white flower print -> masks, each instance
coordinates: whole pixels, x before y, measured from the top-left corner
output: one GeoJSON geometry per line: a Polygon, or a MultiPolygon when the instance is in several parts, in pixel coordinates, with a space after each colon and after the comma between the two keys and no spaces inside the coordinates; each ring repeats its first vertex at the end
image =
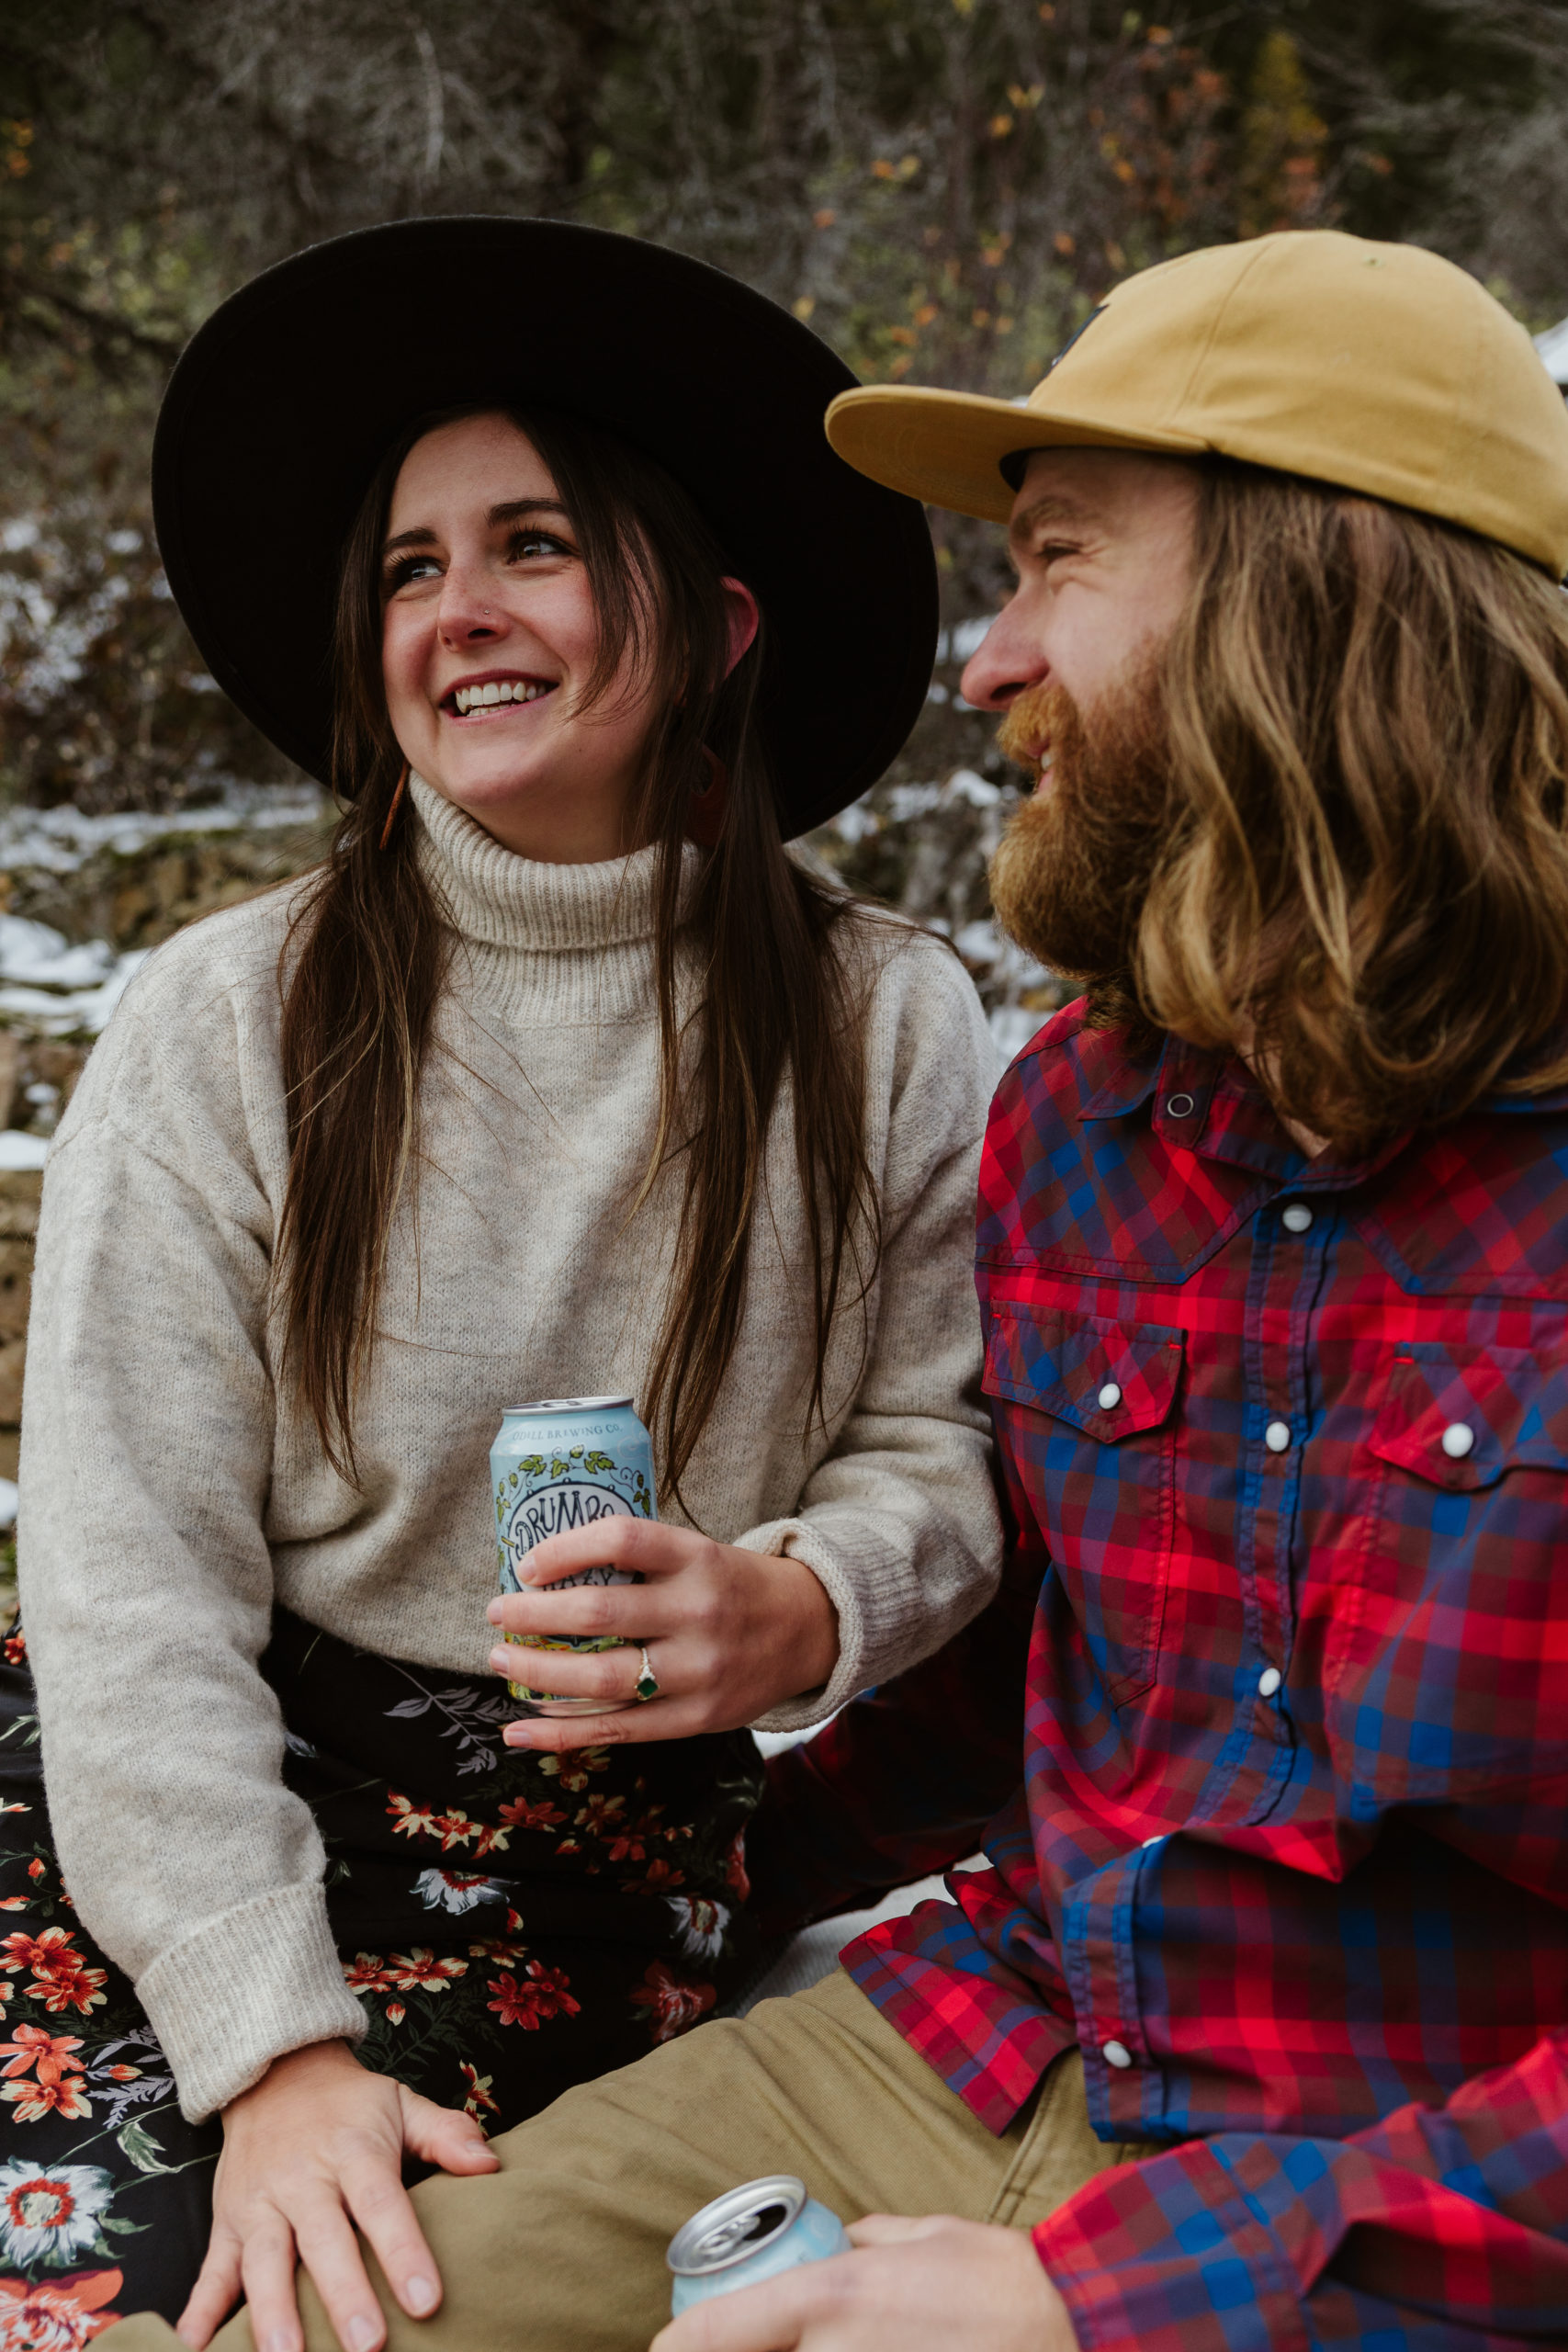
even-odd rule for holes
{"type": "Polygon", "coordinates": [[[95,2165],[41,2165],[22,2157],[0,2164],[0,2256],[24,2269],[41,2258],[52,2267],[64,2267],[99,2245],[100,2217],[111,2200],[114,2186],[109,2171],[95,2165]]]}
{"type": "Polygon", "coordinates": [[[731,1915],[728,1906],[709,1898],[692,1895],[676,1895],[666,1899],[674,1917],[682,1950],[691,1958],[713,1959],[720,1953],[731,1915]]]}
{"type": "Polygon", "coordinates": [[[497,1881],[479,1874],[433,1869],[419,1873],[412,1889],[431,1910],[443,1909],[453,1914],[464,1914],[479,1905],[505,1900],[505,1890],[497,1881]]]}

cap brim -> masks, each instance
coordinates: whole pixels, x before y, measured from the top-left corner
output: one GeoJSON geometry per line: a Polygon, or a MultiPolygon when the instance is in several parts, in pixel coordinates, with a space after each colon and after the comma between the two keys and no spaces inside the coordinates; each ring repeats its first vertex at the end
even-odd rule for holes
{"type": "Polygon", "coordinates": [[[1191,457],[1209,445],[1188,434],[1128,435],[1086,419],[1054,413],[983,395],[920,387],[857,387],[837,396],[827,413],[826,430],[832,447],[846,462],[882,485],[942,508],[998,522],[1009,520],[1016,492],[1001,470],[1003,459],[1021,452],[1050,447],[1100,447],[1191,457]]]}

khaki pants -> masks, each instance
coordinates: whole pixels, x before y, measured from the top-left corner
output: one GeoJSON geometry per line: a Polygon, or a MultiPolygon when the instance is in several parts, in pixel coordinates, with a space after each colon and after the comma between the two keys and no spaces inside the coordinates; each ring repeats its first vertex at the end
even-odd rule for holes
{"type": "MultiPolygon", "coordinates": [[[[999,2139],[994,2138],[887,2023],[843,1972],[807,1991],[761,2005],[743,2021],[717,2021],[556,2101],[547,2110],[491,2143],[504,2168],[482,2178],[431,2177],[412,2192],[445,2281],[445,2301],[433,2320],[412,2322],[398,2310],[371,2266],[389,2318],[390,2352],[643,2352],[671,2312],[665,2247],[680,2222],[720,2191],[762,2173],[791,2171],[846,2222],[873,2211],[942,2213],[1021,2227],[1035,2224],[1100,2170],[1151,2151],[1140,2143],[1102,2144],[1089,2129],[1077,2051],[1056,2061],[1031,2109],[999,2139]]],[[[112,2352],[174,2352],[176,2339],[161,2320],[144,2315],[120,2323],[112,2352]]],[[[300,2279],[309,2352],[334,2352],[334,2340],[309,2281],[300,2279]]],[[[213,2352],[254,2352],[243,2312],[219,2333],[213,2352]]]]}

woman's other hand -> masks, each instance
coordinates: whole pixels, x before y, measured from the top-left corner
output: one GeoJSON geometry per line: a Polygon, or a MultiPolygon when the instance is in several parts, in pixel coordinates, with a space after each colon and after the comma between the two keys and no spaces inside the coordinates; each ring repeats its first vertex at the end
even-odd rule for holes
{"type": "Polygon", "coordinates": [[[497,1597],[487,1610],[491,1622],[510,1634],[619,1636],[626,1646],[602,1653],[535,1652],[498,1645],[490,1660],[498,1675],[564,1696],[595,1698],[622,1713],[529,1718],[507,1725],[503,1736],[510,1746],[547,1750],[674,1738],[736,1728],[829,1679],[838,1657],[838,1615],[825,1589],[804,1562],[717,1544],[691,1530],[615,1516],[542,1543],[521,1564],[530,1589],[497,1597]],[[641,1574],[643,1584],[549,1589],[558,1579],[603,1564],[641,1574]],[[658,1697],[632,1706],[644,1645],[660,1687],[658,1697]]]}
{"type": "Polygon", "coordinates": [[[482,2174],[499,2166],[476,2120],[460,2111],[445,2109],[361,2066],[344,2041],[333,2041],[288,2053],[224,2110],[224,2143],[216,2175],[212,2233],[207,2257],[177,2329],[193,2347],[203,2347],[243,2293],[257,2352],[301,2352],[304,2338],[294,2290],[297,2261],[310,2272],[344,2352],[378,2352],[388,2330],[355,2233],[363,2231],[401,2308],[416,2318],[429,2315],[441,2302],[441,2278],[400,2178],[405,2153],[453,2174],[482,2174]]]}

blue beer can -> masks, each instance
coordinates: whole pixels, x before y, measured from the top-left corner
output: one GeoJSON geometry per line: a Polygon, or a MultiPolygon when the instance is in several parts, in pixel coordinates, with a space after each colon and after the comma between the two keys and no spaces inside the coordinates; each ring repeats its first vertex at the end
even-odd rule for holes
{"type": "Polygon", "coordinates": [[[811,2197],[797,2177],[778,2174],[750,2181],[716,2198],[687,2221],[671,2240],[665,2259],[674,2277],[672,2312],[675,2317],[701,2300],[761,2283],[791,2269],[852,2250],[852,2243],[839,2217],[811,2197]]]}
{"type": "MultiPolygon", "coordinates": [[[[529,1550],[550,1536],[620,1516],[654,1520],[658,1516],[650,1440],[627,1395],[546,1400],[507,1409],[490,1455],[502,1591],[520,1590],[518,1568],[529,1550]]],[[[558,1716],[617,1712],[630,1703],[557,1696],[519,1682],[508,1690],[531,1713],[558,1716]]],[[[506,1637],[530,1649],[599,1653],[623,1646],[615,1636],[506,1637]]],[[[642,1577],[604,1565],[588,1567],[550,1589],[638,1583],[642,1577]]]]}

